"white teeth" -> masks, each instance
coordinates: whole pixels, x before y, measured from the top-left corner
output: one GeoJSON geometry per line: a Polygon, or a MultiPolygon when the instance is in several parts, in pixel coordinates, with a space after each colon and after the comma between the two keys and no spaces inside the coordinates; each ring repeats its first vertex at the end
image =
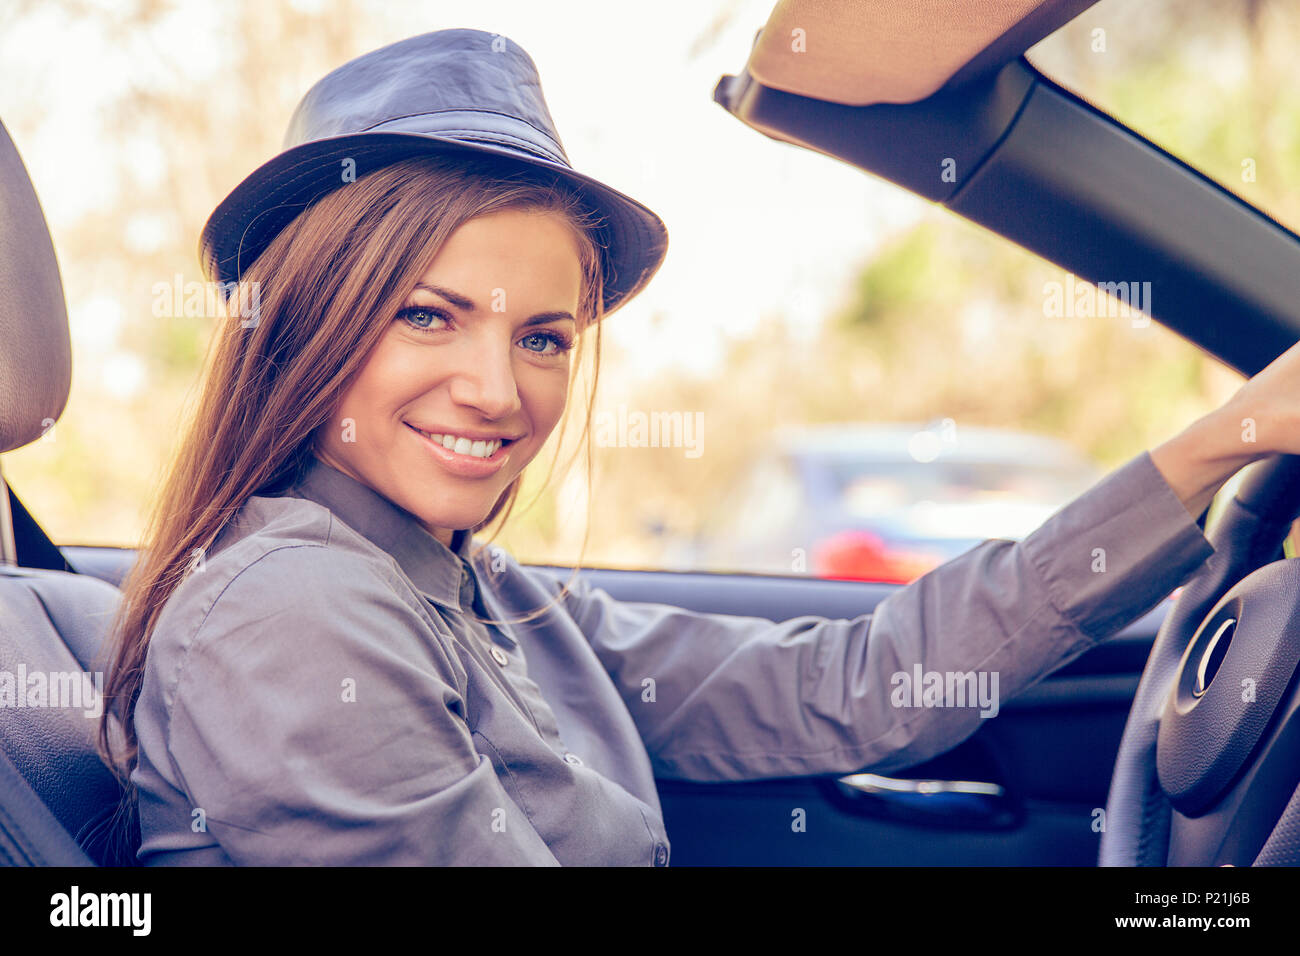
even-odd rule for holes
{"type": "Polygon", "coordinates": [[[490,457],[501,447],[501,440],[472,440],[452,435],[433,434],[421,431],[420,433],[436,443],[459,454],[482,458],[490,457]]]}

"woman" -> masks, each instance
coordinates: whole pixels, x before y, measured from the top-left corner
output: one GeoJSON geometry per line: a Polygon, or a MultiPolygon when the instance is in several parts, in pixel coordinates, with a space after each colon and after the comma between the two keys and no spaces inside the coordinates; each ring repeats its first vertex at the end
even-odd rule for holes
{"type": "Polygon", "coordinates": [[[905,767],[952,747],[977,729],[988,706],[929,707],[892,693],[895,674],[981,672],[1008,698],[1148,611],[1213,553],[1193,519],[1235,469],[1272,451],[1294,451],[1297,361],[1294,348],[1214,413],[1149,454],[1144,452],[1058,512],[1024,542],[990,540],[914,582],[854,621],[803,617],[781,623],[619,600],[572,577],[564,587],[499,550],[473,546],[472,534],[511,512],[522,474],[567,407],[574,351],[605,317],[648,283],[667,248],[662,223],[641,205],[568,168],[529,56],[499,36],[456,29],[409,39],[352,61],[316,84],[296,110],[286,149],[225,199],[203,231],[203,260],[215,281],[241,283],[216,344],[200,405],[161,495],[115,631],[100,749],[123,776],[141,831],[140,861],[153,864],[668,864],[669,852],[654,776],[713,781],[905,767]],[[1238,421],[1255,416],[1259,442],[1242,446],[1238,421]]]}

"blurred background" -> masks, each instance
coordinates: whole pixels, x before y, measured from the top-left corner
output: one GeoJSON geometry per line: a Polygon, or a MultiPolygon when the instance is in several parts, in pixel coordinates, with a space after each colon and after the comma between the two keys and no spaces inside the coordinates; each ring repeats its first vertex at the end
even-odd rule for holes
{"type": "MultiPolygon", "coordinates": [[[[136,546],[155,490],[183,429],[214,320],[157,309],[158,288],[202,280],[195,248],[205,217],[233,186],[278,151],[291,110],[315,79],[354,56],[415,33],[457,26],[499,32],[530,52],[572,164],[640,200],[666,220],[672,242],[656,281],[605,327],[591,485],[581,461],[543,483],[554,445],[530,467],[523,497],[497,540],[524,563],[572,564],[585,540],[587,566],[753,571],[906,581],[987,537],[1019,538],[1102,475],[1224,402],[1244,380],[1157,324],[1120,317],[1050,317],[1044,288],[1068,281],[1061,270],[911,195],[828,158],[768,139],[730,118],[710,97],[719,75],[740,72],[773,0],[667,0],[648,13],[609,2],[278,0],[8,0],[0,9],[0,115],[23,156],[49,219],[68,297],[75,374],[68,408],[47,437],[5,457],[5,475],[55,543],[136,546]],[[653,447],[647,422],[673,426],[653,447]]],[[[1279,0],[1105,0],[1029,53],[1037,68],[1291,227],[1300,221],[1300,191],[1290,186],[1300,162],[1300,98],[1290,60],[1300,39],[1300,5],[1279,0]]],[[[575,401],[569,438],[586,409],[575,401]]]]}

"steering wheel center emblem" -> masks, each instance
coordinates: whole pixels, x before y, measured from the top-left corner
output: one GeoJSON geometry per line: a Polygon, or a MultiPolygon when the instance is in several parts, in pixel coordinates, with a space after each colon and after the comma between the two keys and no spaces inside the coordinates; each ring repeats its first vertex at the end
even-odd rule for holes
{"type": "Polygon", "coordinates": [[[1218,669],[1231,639],[1231,630],[1236,622],[1236,618],[1227,618],[1218,627],[1202,651],[1197,666],[1192,691],[1194,697],[1199,698],[1204,694],[1218,669]]]}

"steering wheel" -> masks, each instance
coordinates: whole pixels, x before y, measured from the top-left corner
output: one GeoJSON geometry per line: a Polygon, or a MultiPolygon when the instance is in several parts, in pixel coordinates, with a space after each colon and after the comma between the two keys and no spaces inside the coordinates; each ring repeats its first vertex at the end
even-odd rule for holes
{"type": "Polygon", "coordinates": [[[1300,863],[1300,682],[1293,679],[1300,661],[1300,559],[1284,560],[1281,545],[1300,509],[1300,456],[1282,454],[1255,462],[1207,537],[1216,550],[1199,573],[1186,584],[1156,635],[1123,733],[1106,808],[1099,861],[1102,866],[1239,866],[1300,863]]]}

